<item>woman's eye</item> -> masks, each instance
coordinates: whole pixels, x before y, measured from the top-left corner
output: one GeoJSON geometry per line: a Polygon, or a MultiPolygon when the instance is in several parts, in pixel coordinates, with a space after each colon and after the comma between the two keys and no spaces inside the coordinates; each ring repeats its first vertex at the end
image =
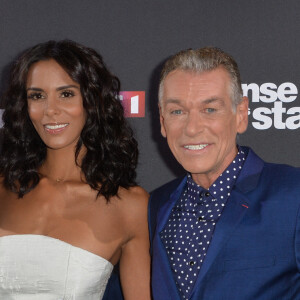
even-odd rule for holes
{"type": "Polygon", "coordinates": [[[32,93],[28,95],[27,94],[27,98],[33,100],[38,100],[43,98],[43,95],[40,93],[32,93]]]}
{"type": "Polygon", "coordinates": [[[64,91],[61,93],[61,97],[63,98],[67,98],[75,96],[73,95],[75,94],[71,91],[64,91]]]}

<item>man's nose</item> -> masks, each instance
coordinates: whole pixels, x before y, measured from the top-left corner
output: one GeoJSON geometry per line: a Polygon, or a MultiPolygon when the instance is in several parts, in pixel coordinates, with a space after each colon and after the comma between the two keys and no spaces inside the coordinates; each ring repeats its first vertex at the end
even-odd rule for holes
{"type": "Polygon", "coordinates": [[[204,121],[199,112],[190,112],[188,116],[186,121],[185,132],[187,136],[192,136],[197,135],[197,134],[202,132],[204,128],[204,121]]]}

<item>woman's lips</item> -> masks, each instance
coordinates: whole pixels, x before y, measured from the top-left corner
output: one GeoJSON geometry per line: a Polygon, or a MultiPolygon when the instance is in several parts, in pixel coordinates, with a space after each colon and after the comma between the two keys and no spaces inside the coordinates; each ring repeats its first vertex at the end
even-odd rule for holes
{"type": "Polygon", "coordinates": [[[44,125],[45,131],[51,134],[55,134],[59,133],[65,129],[69,124],[70,123],[63,123],[57,124],[58,123],[54,124],[46,124],[44,125]]]}

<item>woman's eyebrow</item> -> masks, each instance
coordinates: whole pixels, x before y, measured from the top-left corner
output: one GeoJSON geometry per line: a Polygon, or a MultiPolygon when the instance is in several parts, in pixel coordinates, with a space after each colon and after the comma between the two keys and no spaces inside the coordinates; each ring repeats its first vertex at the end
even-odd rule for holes
{"type": "Polygon", "coordinates": [[[36,91],[43,91],[43,89],[39,88],[32,87],[28,87],[27,90],[28,92],[29,90],[36,91]]]}
{"type": "Polygon", "coordinates": [[[64,86],[58,87],[56,90],[58,91],[70,88],[74,88],[79,89],[79,86],[75,85],[66,85],[64,86]]]}

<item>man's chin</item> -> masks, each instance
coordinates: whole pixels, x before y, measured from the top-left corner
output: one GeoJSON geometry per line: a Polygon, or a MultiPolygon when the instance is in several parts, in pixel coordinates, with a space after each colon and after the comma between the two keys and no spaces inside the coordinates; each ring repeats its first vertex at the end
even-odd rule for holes
{"type": "Polygon", "coordinates": [[[204,175],[208,173],[209,173],[209,168],[204,168],[203,165],[200,167],[198,167],[194,165],[193,166],[189,165],[182,165],[183,168],[192,175],[204,175]]]}

